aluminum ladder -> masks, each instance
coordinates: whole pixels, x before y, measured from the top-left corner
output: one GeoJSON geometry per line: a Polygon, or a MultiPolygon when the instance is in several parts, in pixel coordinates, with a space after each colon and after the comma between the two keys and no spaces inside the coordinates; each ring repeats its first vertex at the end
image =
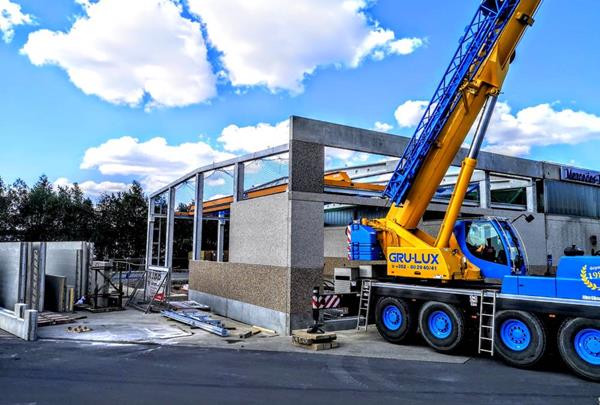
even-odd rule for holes
{"type": "Polygon", "coordinates": [[[358,312],[357,325],[356,329],[360,331],[361,330],[367,331],[369,318],[369,313],[371,294],[372,284],[372,280],[368,279],[364,279],[362,283],[359,302],[359,308],[358,312]]]}
{"type": "Polygon", "coordinates": [[[494,354],[495,319],[496,311],[496,305],[497,291],[493,290],[482,290],[480,295],[479,318],[479,328],[478,349],[478,353],[489,353],[492,357],[494,354]]]}

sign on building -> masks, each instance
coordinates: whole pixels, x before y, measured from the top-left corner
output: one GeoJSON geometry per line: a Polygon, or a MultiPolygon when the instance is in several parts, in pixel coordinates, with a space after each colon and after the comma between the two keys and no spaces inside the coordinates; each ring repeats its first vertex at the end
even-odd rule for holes
{"type": "Polygon", "coordinates": [[[600,172],[589,170],[562,166],[560,172],[560,176],[561,180],[581,183],[593,185],[600,186],[600,172]]]}

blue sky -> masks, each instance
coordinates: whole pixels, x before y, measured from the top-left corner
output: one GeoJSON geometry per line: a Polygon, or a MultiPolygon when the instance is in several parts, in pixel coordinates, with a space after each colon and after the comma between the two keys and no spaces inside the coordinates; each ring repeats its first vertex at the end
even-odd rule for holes
{"type": "MultiPolygon", "coordinates": [[[[309,10],[269,5],[275,0],[248,2],[261,5],[250,11],[228,12],[243,0],[120,0],[78,1],[0,0],[0,7],[13,6],[12,25],[0,24],[0,101],[0,176],[9,183],[19,177],[31,184],[44,172],[52,181],[85,183],[89,194],[120,189],[121,185],[137,178],[149,190],[200,164],[268,146],[278,141],[285,129],[280,123],[292,114],[372,129],[377,121],[392,126],[390,133],[412,135],[414,118],[422,108],[415,101],[429,100],[478,1],[425,2],[390,0],[373,1],[336,12],[343,0],[290,2],[304,4],[309,10]],[[364,50],[364,38],[375,31],[376,45],[364,50]],[[142,19],[139,6],[157,8],[142,19]],[[15,17],[15,4],[26,21],[15,17]],[[140,72],[140,63],[153,67],[140,72]]],[[[599,170],[600,110],[597,81],[600,58],[595,32],[600,4],[592,0],[547,1],[542,4],[533,27],[526,33],[506,82],[486,148],[534,159],[561,162],[599,170]]]]}

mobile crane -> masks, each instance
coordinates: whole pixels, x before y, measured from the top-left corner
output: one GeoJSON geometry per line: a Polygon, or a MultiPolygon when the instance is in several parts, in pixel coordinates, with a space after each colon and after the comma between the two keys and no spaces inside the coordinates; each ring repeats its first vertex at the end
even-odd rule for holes
{"type": "Polygon", "coordinates": [[[498,218],[462,220],[458,218],[497,99],[522,35],[532,23],[541,0],[483,0],[461,39],[457,50],[384,192],[391,205],[385,218],[355,221],[349,227],[349,259],[354,260],[374,260],[386,258],[386,276],[362,282],[362,297],[367,297],[365,323],[369,322],[369,312],[374,306],[374,317],[379,333],[391,343],[407,343],[418,329],[426,342],[439,352],[452,352],[464,345],[471,331],[478,331],[478,351],[496,354],[508,364],[519,367],[532,367],[540,361],[550,345],[550,333],[557,333],[557,344],[561,357],[572,370],[585,378],[600,381],[600,257],[566,256],[561,259],[555,276],[540,277],[528,274],[526,251],[518,233],[509,220],[498,218]],[[435,237],[418,228],[427,207],[479,115],[468,155],[463,161],[459,175],[439,232],[435,237]]]}

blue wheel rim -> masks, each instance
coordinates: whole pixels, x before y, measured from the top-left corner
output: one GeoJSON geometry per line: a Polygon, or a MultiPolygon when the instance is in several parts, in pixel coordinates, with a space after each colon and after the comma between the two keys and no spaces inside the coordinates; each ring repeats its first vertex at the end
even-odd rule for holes
{"type": "Polygon", "coordinates": [[[586,328],[577,333],[574,339],[574,345],[576,353],[586,362],[593,365],[600,365],[600,332],[598,329],[586,328]]]}
{"type": "Polygon", "coordinates": [[[428,326],[429,330],[433,336],[439,339],[443,339],[447,338],[451,335],[453,328],[452,321],[448,314],[443,311],[439,310],[431,313],[428,318],[428,326]]]}
{"type": "Polygon", "coordinates": [[[501,325],[500,334],[501,339],[505,346],[506,346],[511,350],[519,352],[528,348],[531,342],[531,332],[525,323],[517,319],[508,319],[501,325]]]}
{"type": "Polygon", "coordinates": [[[382,320],[384,325],[387,329],[391,331],[395,331],[399,329],[402,325],[403,321],[402,313],[399,308],[395,305],[388,305],[383,309],[382,314],[382,320]]]}

